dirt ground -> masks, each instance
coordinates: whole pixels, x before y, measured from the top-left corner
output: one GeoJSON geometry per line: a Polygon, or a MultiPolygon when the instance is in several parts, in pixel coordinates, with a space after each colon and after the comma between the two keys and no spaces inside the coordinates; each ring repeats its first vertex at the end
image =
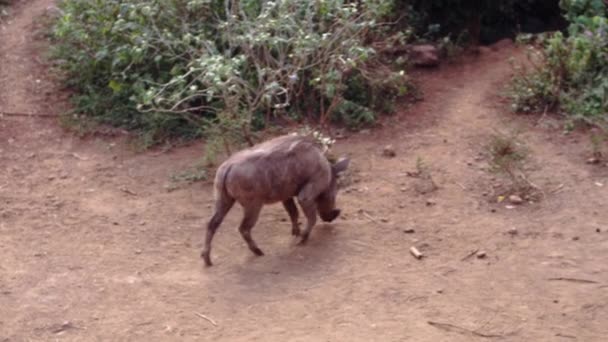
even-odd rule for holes
{"type": "MultiPolygon", "coordinates": [[[[214,239],[214,268],[204,268],[199,253],[212,198],[211,184],[194,183],[170,191],[170,176],[194,164],[202,155],[201,144],[163,151],[136,152],[122,136],[80,139],[62,129],[55,118],[0,115],[0,341],[389,341],[607,341],[608,329],[608,167],[585,164],[592,151],[585,133],[561,134],[559,121],[513,116],[498,95],[511,73],[508,57],[522,53],[510,46],[431,71],[417,72],[426,100],[385,119],[381,127],[353,134],[336,143],[336,151],[351,154],[354,183],[342,190],[338,200],[344,214],[336,223],[316,226],[307,247],[295,246],[285,212],[280,205],[267,206],[252,234],[267,256],[253,257],[236,230],[241,211],[235,206],[214,239]],[[484,147],[495,130],[520,129],[520,138],[531,148],[527,168],[529,179],[545,191],[543,200],[508,209],[504,203],[492,203],[493,186],[505,180],[489,171],[484,147]],[[418,180],[406,174],[416,170],[416,159],[422,157],[439,188],[421,195],[418,180]],[[381,156],[382,146],[392,143],[396,152],[394,159],[381,156]],[[425,255],[418,261],[408,251],[414,245],[425,255]],[[486,258],[466,257],[475,250],[485,251],[486,258]]],[[[65,94],[50,79],[35,32],[36,24],[53,0],[20,1],[10,21],[0,24],[0,112],[58,114],[65,108],[65,94]]]]}

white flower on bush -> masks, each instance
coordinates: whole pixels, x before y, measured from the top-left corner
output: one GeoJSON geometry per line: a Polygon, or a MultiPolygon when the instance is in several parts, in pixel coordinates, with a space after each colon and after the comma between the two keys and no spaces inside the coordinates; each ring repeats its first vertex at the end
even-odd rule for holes
{"type": "Polygon", "coordinates": [[[326,136],[321,132],[317,130],[312,130],[310,127],[306,126],[298,132],[291,133],[291,135],[309,136],[313,138],[317,143],[321,145],[323,153],[327,154],[335,142],[335,139],[331,139],[330,137],[326,136]]]}

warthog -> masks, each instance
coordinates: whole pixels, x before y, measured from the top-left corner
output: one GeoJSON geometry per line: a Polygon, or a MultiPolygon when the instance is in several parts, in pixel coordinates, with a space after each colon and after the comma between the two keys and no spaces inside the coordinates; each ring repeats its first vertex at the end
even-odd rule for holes
{"type": "Polygon", "coordinates": [[[332,165],[326,158],[315,141],[310,138],[292,135],[287,135],[273,139],[236,153],[219,166],[215,176],[214,187],[215,208],[207,227],[207,231],[201,256],[208,267],[212,265],[210,254],[213,236],[228,212],[236,201],[244,208],[244,216],[239,227],[239,231],[251,251],[260,257],[263,253],[252,239],[251,230],[256,223],[263,205],[281,202],[288,213],[292,224],[292,235],[301,237],[299,244],[305,244],[317,219],[317,211],[324,222],[331,222],[340,214],[340,210],[334,207],[337,193],[337,176],[349,166],[349,158],[342,158],[332,165]],[[301,232],[298,223],[298,210],[293,197],[296,197],[307,220],[306,228],[301,232]]]}

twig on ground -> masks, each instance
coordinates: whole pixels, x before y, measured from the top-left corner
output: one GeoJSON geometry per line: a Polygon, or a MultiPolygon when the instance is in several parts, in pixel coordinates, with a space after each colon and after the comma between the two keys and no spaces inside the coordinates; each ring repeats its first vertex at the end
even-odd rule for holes
{"type": "Polygon", "coordinates": [[[76,153],[71,153],[70,155],[75,158],[79,160],[84,161],[89,160],[86,158],[81,156],[76,153]]]}
{"type": "Polygon", "coordinates": [[[545,106],[544,110],[541,116],[537,121],[535,126],[538,126],[541,122],[542,121],[546,118],[548,109],[548,106],[545,106]]]}
{"type": "Polygon", "coordinates": [[[461,261],[464,261],[470,258],[476,254],[479,250],[480,249],[476,249],[472,251],[471,252],[461,259],[461,261]]]}
{"type": "Polygon", "coordinates": [[[452,332],[456,332],[461,334],[465,334],[472,335],[485,338],[503,338],[505,335],[494,334],[490,334],[482,333],[472,330],[460,327],[452,324],[429,321],[427,321],[428,324],[439,329],[440,329],[452,332]]]}
{"type": "Polygon", "coordinates": [[[569,335],[558,333],[554,336],[559,337],[560,337],[572,339],[577,339],[576,336],[569,335]]]}
{"type": "Polygon", "coordinates": [[[547,280],[552,281],[565,281],[578,283],[587,284],[598,284],[598,282],[596,281],[591,280],[574,278],[562,277],[556,277],[554,278],[550,278],[547,280]]]}
{"type": "Polygon", "coordinates": [[[118,189],[125,193],[133,196],[137,196],[137,193],[134,192],[125,187],[120,187],[122,188],[118,189]]]}
{"type": "Polygon", "coordinates": [[[564,183],[560,184],[555,188],[550,191],[551,194],[554,194],[559,192],[564,188],[564,184],[562,184],[564,183]]]}
{"type": "Polygon", "coordinates": [[[55,114],[41,113],[30,113],[14,112],[10,112],[0,111],[0,117],[3,116],[11,116],[30,117],[57,117],[59,116],[55,114]]]}
{"type": "Polygon", "coordinates": [[[366,212],[362,210],[361,212],[362,214],[363,215],[371,221],[375,223],[379,224],[378,220],[373,217],[366,212]]]}
{"type": "Polygon", "coordinates": [[[206,320],[212,324],[212,325],[217,326],[217,323],[212,319],[207,316],[202,314],[198,312],[194,312],[194,314],[206,320]]]}

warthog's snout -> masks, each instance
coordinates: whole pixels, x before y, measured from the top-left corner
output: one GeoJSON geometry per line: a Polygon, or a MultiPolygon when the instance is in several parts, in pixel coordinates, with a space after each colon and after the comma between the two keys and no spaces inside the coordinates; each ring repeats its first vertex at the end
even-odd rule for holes
{"type": "Polygon", "coordinates": [[[321,213],[320,215],[321,219],[325,222],[331,222],[337,218],[340,214],[340,209],[336,209],[332,210],[328,213],[325,214],[321,213]]]}

